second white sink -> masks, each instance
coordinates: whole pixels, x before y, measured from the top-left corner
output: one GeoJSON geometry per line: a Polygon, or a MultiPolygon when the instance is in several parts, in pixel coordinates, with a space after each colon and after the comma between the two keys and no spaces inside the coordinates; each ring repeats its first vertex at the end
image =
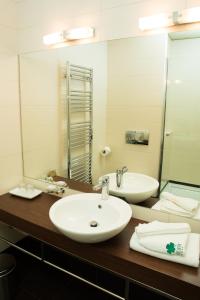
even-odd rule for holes
{"type": "Polygon", "coordinates": [[[107,240],[121,232],[128,223],[132,215],[132,211],[130,205],[118,198],[111,196],[109,196],[107,200],[101,200],[101,194],[93,193],[84,193],[67,196],[57,201],[51,206],[49,213],[50,220],[60,231],[68,237],[76,241],[86,243],[95,243],[107,240]]]}
{"type": "Polygon", "coordinates": [[[141,202],[150,197],[157,191],[159,184],[157,180],[152,177],[143,174],[137,173],[128,172],[123,174],[123,179],[121,187],[117,187],[116,180],[116,174],[114,173],[106,174],[110,179],[109,190],[111,194],[116,196],[123,197],[130,203],[137,203],[141,202]]]}

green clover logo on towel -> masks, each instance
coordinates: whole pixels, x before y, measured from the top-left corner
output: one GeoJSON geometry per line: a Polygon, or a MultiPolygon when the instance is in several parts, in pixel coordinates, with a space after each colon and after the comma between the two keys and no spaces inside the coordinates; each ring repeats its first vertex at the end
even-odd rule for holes
{"type": "Polygon", "coordinates": [[[176,249],[175,248],[175,244],[172,242],[171,242],[166,245],[167,253],[172,254],[174,253],[176,249]]]}

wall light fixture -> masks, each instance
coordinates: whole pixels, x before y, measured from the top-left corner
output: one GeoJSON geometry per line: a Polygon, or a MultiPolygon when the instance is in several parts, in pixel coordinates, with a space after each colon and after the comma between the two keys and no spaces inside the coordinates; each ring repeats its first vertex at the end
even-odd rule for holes
{"type": "Polygon", "coordinates": [[[46,45],[51,45],[59,43],[64,43],[62,42],[77,40],[81,39],[92,38],[93,37],[95,32],[94,28],[90,27],[83,27],[79,28],[76,28],[53,33],[48,35],[43,36],[43,43],[46,45]]]}
{"type": "Polygon", "coordinates": [[[149,30],[159,28],[167,27],[179,24],[184,24],[198,22],[200,21],[200,7],[193,7],[195,8],[186,9],[182,11],[175,11],[171,13],[164,13],[156,15],[145,17],[139,18],[139,28],[142,30],[149,30]]]}

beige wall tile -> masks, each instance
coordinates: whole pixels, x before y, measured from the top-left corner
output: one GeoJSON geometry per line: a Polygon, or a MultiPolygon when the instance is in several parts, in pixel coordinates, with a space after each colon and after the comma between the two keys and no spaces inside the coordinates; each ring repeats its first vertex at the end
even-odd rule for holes
{"type": "Polygon", "coordinates": [[[12,33],[13,35],[13,40],[11,43],[14,41],[16,32],[2,26],[2,31],[0,30],[0,36],[3,32],[3,37],[2,42],[0,46],[0,81],[1,85],[0,98],[0,135],[1,139],[0,154],[0,164],[1,168],[0,181],[0,194],[4,193],[12,187],[18,184],[22,179],[22,160],[21,145],[20,128],[19,105],[18,82],[18,64],[17,56],[12,53],[14,44],[10,45],[10,40],[12,40],[12,33]]]}
{"type": "Polygon", "coordinates": [[[21,156],[18,154],[14,155],[4,156],[0,156],[0,164],[1,168],[0,177],[0,194],[2,194],[6,192],[13,187],[19,184],[22,180],[22,163],[21,156]]]}
{"type": "Polygon", "coordinates": [[[11,154],[17,154],[21,156],[21,144],[19,128],[20,125],[19,120],[18,110],[14,111],[10,109],[5,109],[1,108],[0,115],[0,133],[1,139],[0,156],[3,156],[11,154]]]}

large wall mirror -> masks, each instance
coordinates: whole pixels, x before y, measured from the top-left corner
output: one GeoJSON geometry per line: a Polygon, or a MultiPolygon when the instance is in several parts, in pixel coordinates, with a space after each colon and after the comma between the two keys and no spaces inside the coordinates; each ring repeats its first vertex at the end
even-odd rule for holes
{"type": "MultiPolygon", "coordinates": [[[[110,173],[123,166],[127,166],[130,172],[136,172],[159,178],[160,170],[160,164],[162,160],[162,173],[161,188],[166,188],[168,182],[167,192],[172,192],[171,188],[175,183],[183,185],[180,196],[184,196],[185,185],[189,186],[189,190],[197,188],[190,185],[198,185],[199,160],[198,155],[200,142],[199,133],[198,111],[200,107],[198,100],[198,75],[200,40],[197,32],[189,32],[184,34],[167,34],[149,35],[67,47],[47,50],[20,55],[20,75],[21,107],[24,173],[25,177],[41,180],[53,175],[64,178],[69,177],[69,160],[73,149],[75,157],[80,157],[81,170],[85,168],[85,162],[89,162],[91,167],[91,177],[87,175],[89,182],[96,184],[100,176],[110,173]],[[148,144],[127,144],[126,139],[126,131],[139,132],[149,132],[148,144]],[[164,118],[165,122],[164,148],[161,152],[164,118]],[[104,156],[101,151],[106,147],[110,147],[111,152],[104,156]],[[77,134],[74,124],[82,126],[82,132],[77,134]],[[92,144],[88,146],[87,140],[92,132],[92,144]],[[73,76],[81,80],[73,82],[73,76]],[[82,143],[82,151],[76,146],[82,143]],[[72,133],[69,129],[71,121],[72,127],[72,133]],[[71,103],[69,107],[69,96],[71,103]]],[[[157,198],[150,206],[158,210],[162,210],[157,198]]],[[[185,196],[193,198],[190,192],[185,196]]],[[[200,198],[195,190],[196,199],[200,198]]],[[[76,158],[73,162],[76,168],[76,158]]]]}

